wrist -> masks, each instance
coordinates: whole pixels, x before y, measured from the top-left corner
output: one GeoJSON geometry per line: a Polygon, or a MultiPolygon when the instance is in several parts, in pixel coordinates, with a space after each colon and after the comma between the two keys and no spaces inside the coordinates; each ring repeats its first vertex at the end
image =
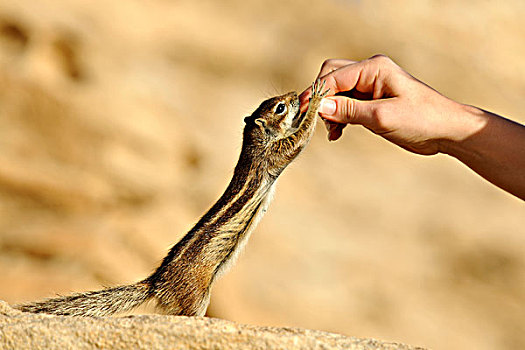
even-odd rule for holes
{"type": "Polygon", "coordinates": [[[438,142],[438,146],[439,152],[445,154],[458,158],[468,154],[469,157],[475,157],[479,156],[478,149],[475,144],[476,142],[476,136],[487,124],[490,117],[488,113],[476,107],[455,102],[453,107],[446,119],[447,127],[447,131],[443,137],[438,142]]]}

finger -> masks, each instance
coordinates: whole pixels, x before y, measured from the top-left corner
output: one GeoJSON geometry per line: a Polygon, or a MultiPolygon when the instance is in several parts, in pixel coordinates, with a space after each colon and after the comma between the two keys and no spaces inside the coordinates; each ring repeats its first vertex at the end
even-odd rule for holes
{"type": "Polygon", "coordinates": [[[323,99],[319,111],[321,117],[335,123],[342,124],[360,124],[373,130],[376,122],[376,111],[379,105],[383,101],[364,101],[341,96],[335,96],[323,99]]]}
{"type": "Polygon", "coordinates": [[[319,78],[332,72],[342,67],[347,65],[356,63],[356,61],[354,61],[346,59],[326,59],[321,66],[321,67],[320,71],[316,78],[319,78]]]}
{"type": "MultiPolygon", "coordinates": [[[[350,91],[354,89],[362,93],[371,94],[372,98],[376,99],[383,96],[383,87],[385,75],[388,75],[396,65],[391,59],[383,55],[376,55],[366,60],[344,65],[320,77],[319,79],[326,81],[326,86],[329,90],[328,96],[332,96],[340,92],[350,91]]],[[[305,106],[311,93],[308,89],[300,95],[301,110],[305,110],[305,106]]],[[[334,64],[327,64],[327,71],[332,67],[334,68],[343,63],[339,60],[334,60],[334,64]]]]}
{"type": "MultiPolygon", "coordinates": [[[[332,96],[340,92],[344,92],[352,90],[360,86],[364,91],[361,92],[369,92],[369,90],[373,90],[373,86],[375,82],[376,71],[366,61],[362,61],[352,64],[343,66],[340,68],[320,77],[319,79],[326,81],[326,87],[330,89],[328,96],[332,96]]],[[[311,87],[299,95],[301,112],[305,111],[311,96],[311,87]]]]}
{"type": "Polygon", "coordinates": [[[330,133],[331,127],[331,126],[334,122],[328,120],[323,118],[321,118],[325,127],[328,133],[329,131],[330,133]]]}
{"type": "Polygon", "coordinates": [[[347,125],[345,124],[337,123],[327,119],[321,118],[323,122],[328,133],[330,133],[336,129],[337,128],[343,128],[347,125]]]}
{"type": "MultiPolygon", "coordinates": [[[[328,74],[340,68],[350,64],[355,64],[356,61],[345,59],[326,59],[323,63],[319,72],[316,78],[316,80],[323,76],[328,74]]],[[[299,97],[301,109],[301,113],[302,112],[306,111],[309,99],[311,96],[311,87],[309,87],[301,93],[299,97]]]]}
{"type": "Polygon", "coordinates": [[[348,124],[345,124],[333,123],[333,127],[331,129],[328,134],[328,140],[330,141],[334,141],[338,139],[342,136],[343,130],[346,126],[348,124]]]}
{"type": "Polygon", "coordinates": [[[342,134],[343,129],[345,128],[347,124],[344,124],[338,123],[322,118],[322,120],[324,124],[327,131],[327,136],[329,141],[334,141],[338,139],[342,134]]]}
{"type": "Polygon", "coordinates": [[[304,91],[299,95],[300,107],[300,112],[302,113],[306,111],[308,106],[309,100],[311,96],[311,87],[304,91]]]}
{"type": "Polygon", "coordinates": [[[380,55],[366,60],[347,65],[333,71],[319,78],[326,81],[326,87],[330,89],[329,95],[333,95],[340,92],[349,91],[355,89],[360,92],[372,94],[373,98],[379,98],[382,94],[382,88],[381,84],[383,83],[385,74],[388,74],[395,65],[388,57],[380,55]]]}

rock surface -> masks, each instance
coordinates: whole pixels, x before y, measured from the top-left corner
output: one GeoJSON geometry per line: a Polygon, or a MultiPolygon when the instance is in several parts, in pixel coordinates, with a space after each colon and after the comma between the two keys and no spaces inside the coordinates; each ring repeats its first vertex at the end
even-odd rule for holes
{"type": "Polygon", "coordinates": [[[325,332],[295,328],[261,327],[239,324],[219,319],[196,317],[152,316],[154,315],[111,318],[97,318],[63,317],[22,313],[9,307],[5,302],[0,301],[0,348],[5,349],[101,349],[219,349],[223,350],[234,349],[312,349],[399,350],[422,349],[401,344],[383,342],[371,339],[354,338],[325,332]]]}
{"type": "MultiPolygon", "coordinates": [[[[224,190],[239,154],[243,120],[265,97],[305,87],[313,81],[323,60],[331,56],[362,59],[381,52],[389,55],[415,76],[449,97],[525,122],[525,47],[523,37],[524,1],[403,0],[333,0],[317,1],[279,0],[172,1],[44,0],[0,0],[0,298],[11,304],[138,281],[151,272],[172,245],[194,224],[224,190]]],[[[523,203],[488,183],[457,162],[444,156],[418,157],[393,146],[358,126],[348,126],[341,140],[329,143],[321,123],[308,148],[280,177],[274,201],[234,268],[214,286],[208,316],[262,326],[298,327],[454,350],[525,349],[525,220],[523,203]]]]}

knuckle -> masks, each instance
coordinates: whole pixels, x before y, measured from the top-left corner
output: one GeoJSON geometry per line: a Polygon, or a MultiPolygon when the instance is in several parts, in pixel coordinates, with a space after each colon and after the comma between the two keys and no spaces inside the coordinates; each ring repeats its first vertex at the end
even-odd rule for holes
{"type": "Polygon", "coordinates": [[[324,75],[331,72],[334,68],[336,60],[334,59],[326,59],[322,64],[320,70],[321,75],[324,75]]]}
{"type": "Polygon", "coordinates": [[[330,90],[328,96],[333,95],[339,90],[337,77],[332,75],[326,77],[326,86],[331,89],[330,90]]]}
{"type": "Polygon", "coordinates": [[[389,56],[382,54],[371,56],[370,61],[373,65],[374,64],[377,69],[381,69],[384,72],[394,72],[400,70],[400,68],[389,56]]]}
{"type": "Polygon", "coordinates": [[[324,68],[332,66],[335,60],[333,59],[327,59],[322,63],[321,68],[324,68]]]}
{"type": "Polygon", "coordinates": [[[373,56],[372,55],[371,59],[377,61],[377,62],[386,63],[391,63],[393,62],[391,58],[389,56],[382,54],[377,54],[373,56]]]}
{"type": "Polygon", "coordinates": [[[325,75],[330,73],[342,67],[355,62],[345,59],[333,58],[329,58],[331,59],[327,59],[322,63],[320,71],[321,71],[322,75],[325,75]]]}
{"type": "Polygon", "coordinates": [[[350,120],[351,120],[355,119],[356,115],[356,105],[355,101],[351,99],[347,99],[346,107],[347,111],[347,114],[350,120]]]}
{"type": "Polygon", "coordinates": [[[397,67],[396,63],[388,56],[387,56],[383,54],[377,54],[379,55],[372,56],[370,60],[383,68],[393,69],[393,68],[397,67]]]}
{"type": "Polygon", "coordinates": [[[351,122],[350,123],[354,121],[356,117],[356,106],[355,101],[349,98],[348,98],[344,100],[346,102],[341,104],[341,112],[342,116],[344,116],[347,122],[351,122]]]}
{"type": "Polygon", "coordinates": [[[324,61],[321,65],[320,70],[322,71],[326,70],[329,65],[330,65],[331,59],[328,59],[324,61]]]}

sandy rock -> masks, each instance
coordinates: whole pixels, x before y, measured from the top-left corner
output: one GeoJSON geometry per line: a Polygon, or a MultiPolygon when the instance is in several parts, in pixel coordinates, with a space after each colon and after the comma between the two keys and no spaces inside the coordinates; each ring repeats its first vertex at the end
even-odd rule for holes
{"type": "MultiPolygon", "coordinates": [[[[0,299],[12,304],[143,280],[225,189],[239,154],[243,120],[266,97],[295,90],[299,92],[313,81],[323,60],[329,57],[360,59],[385,52],[416,77],[459,102],[472,104],[525,123],[525,46],[523,42],[524,1],[415,1],[350,1],[332,0],[307,2],[275,0],[256,2],[240,0],[214,1],[0,0],[0,299]]],[[[208,316],[246,324],[328,330],[336,333],[393,340],[439,349],[462,350],[525,349],[525,220],[523,202],[494,187],[457,162],[444,156],[418,157],[393,146],[359,126],[348,126],[341,141],[327,143],[324,127],[320,124],[309,147],[280,177],[274,201],[234,268],[214,286],[208,316]]]]}
{"type": "Polygon", "coordinates": [[[0,348],[33,349],[64,349],[68,348],[83,349],[91,348],[132,349],[153,349],[166,348],[189,349],[357,349],[418,349],[404,344],[386,343],[371,339],[356,338],[318,331],[295,328],[260,327],[240,324],[218,319],[197,317],[147,316],[134,316],[118,318],[81,318],[26,314],[10,308],[7,303],[0,301],[0,348]]]}

